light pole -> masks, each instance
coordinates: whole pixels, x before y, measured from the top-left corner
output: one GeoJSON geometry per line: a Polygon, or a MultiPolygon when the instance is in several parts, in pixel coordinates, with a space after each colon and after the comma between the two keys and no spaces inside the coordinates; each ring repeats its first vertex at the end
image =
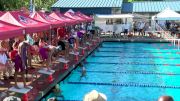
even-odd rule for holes
{"type": "Polygon", "coordinates": [[[35,10],[35,0],[30,0],[30,5],[29,9],[30,13],[33,13],[35,10]]]}

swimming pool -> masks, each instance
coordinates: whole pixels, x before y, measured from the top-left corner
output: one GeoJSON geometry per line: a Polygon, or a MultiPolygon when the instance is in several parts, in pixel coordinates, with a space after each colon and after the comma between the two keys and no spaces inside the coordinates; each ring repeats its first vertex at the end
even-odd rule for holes
{"type": "MultiPolygon", "coordinates": [[[[80,79],[81,73],[81,69],[78,67],[63,81],[59,83],[62,91],[63,96],[65,97],[65,101],[82,101],[84,95],[94,89],[106,95],[109,101],[157,101],[158,97],[165,95],[169,95],[173,97],[175,101],[180,101],[180,96],[179,98],[180,90],[180,57],[179,50],[173,46],[169,43],[132,43],[110,42],[103,42],[101,46],[92,54],[87,58],[85,66],[87,71],[87,76],[80,79]]],[[[46,96],[46,99],[54,96],[53,92],[50,92],[50,94],[46,96]]]]}

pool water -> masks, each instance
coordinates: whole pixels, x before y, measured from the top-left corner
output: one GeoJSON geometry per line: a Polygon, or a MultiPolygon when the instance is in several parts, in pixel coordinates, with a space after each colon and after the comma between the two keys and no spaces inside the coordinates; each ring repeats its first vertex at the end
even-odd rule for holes
{"type": "MultiPolygon", "coordinates": [[[[132,43],[110,42],[104,42],[101,46],[96,49],[93,54],[92,54],[87,58],[85,66],[87,73],[86,77],[80,78],[81,74],[81,68],[77,67],[65,80],[59,83],[62,93],[66,101],[82,101],[85,94],[92,90],[96,90],[99,92],[104,93],[107,97],[108,101],[157,101],[158,98],[163,95],[169,95],[173,97],[175,101],[180,101],[180,96],[179,98],[180,90],[180,51],[169,43],[132,43]]],[[[52,91],[45,99],[55,96],[52,91]]]]}

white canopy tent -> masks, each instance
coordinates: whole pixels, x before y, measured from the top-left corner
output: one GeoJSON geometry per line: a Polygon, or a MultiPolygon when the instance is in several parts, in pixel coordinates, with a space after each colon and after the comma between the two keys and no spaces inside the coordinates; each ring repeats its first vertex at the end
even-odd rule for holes
{"type": "Polygon", "coordinates": [[[152,16],[152,20],[180,20],[180,14],[174,11],[169,8],[168,8],[164,10],[157,14],[158,15],[152,16]]]}

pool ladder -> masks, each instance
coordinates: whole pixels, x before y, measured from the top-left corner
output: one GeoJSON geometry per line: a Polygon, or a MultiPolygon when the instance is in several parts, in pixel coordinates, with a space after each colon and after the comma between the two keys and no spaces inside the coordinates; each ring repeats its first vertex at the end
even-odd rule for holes
{"type": "Polygon", "coordinates": [[[180,48],[180,38],[179,40],[176,36],[172,36],[169,31],[166,31],[164,32],[162,37],[166,40],[171,42],[172,44],[173,45],[178,47],[178,51],[180,48]]]}
{"type": "Polygon", "coordinates": [[[177,46],[179,51],[180,47],[180,39],[166,39],[168,40],[173,44],[171,45],[177,46]]]}

